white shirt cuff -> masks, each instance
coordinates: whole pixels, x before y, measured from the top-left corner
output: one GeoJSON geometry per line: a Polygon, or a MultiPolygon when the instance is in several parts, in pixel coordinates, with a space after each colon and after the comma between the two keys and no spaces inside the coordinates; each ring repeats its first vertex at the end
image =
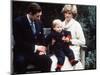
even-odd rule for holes
{"type": "Polygon", "coordinates": [[[35,48],[34,53],[37,51],[38,47],[38,45],[35,45],[35,48]]]}

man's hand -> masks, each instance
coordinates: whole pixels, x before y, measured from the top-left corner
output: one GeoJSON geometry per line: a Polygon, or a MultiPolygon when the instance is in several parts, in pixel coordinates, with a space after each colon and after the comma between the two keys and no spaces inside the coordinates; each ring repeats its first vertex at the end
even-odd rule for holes
{"type": "Polygon", "coordinates": [[[39,55],[46,55],[46,52],[39,52],[39,55]]]}
{"type": "Polygon", "coordinates": [[[39,55],[45,55],[46,53],[46,47],[41,45],[37,47],[37,51],[39,51],[39,55]]]}
{"type": "Polygon", "coordinates": [[[37,50],[41,52],[46,52],[46,47],[41,45],[37,47],[37,50]]]}

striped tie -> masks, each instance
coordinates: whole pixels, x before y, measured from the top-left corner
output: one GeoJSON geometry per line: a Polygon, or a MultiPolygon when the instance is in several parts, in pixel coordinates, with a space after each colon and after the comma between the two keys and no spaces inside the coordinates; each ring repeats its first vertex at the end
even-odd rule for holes
{"type": "Polygon", "coordinates": [[[35,23],[33,22],[31,22],[31,27],[34,35],[36,32],[35,23]]]}

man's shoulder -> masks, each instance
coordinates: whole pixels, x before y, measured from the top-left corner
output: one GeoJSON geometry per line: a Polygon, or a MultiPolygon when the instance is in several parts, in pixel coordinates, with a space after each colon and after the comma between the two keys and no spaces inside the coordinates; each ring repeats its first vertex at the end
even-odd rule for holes
{"type": "Polygon", "coordinates": [[[17,17],[16,17],[14,21],[20,22],[26,20],[28,18],[25,16],[19,16],[17,17]]]}

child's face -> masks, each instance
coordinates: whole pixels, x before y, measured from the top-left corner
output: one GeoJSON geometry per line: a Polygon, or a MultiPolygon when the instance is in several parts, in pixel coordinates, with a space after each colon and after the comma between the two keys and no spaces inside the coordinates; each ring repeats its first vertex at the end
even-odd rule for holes
{"type": "Polygon", "coordinates": [[[63,28],[62,29],[62,25],[58,24],[60,25],[57,25],[52,29],[57,32],[61,32],[63,28]]]}

